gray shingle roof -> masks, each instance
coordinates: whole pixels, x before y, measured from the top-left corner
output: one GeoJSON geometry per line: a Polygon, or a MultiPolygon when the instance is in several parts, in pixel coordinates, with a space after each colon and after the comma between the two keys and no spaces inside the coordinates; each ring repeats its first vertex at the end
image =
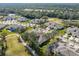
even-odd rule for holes
{"type": "Polygon", "coordinates": [[[8,29],[11,28],[20,29],[24,29],[24,27],[23,26],[14,24],[15,25],[10,25],[6,28],[8,29]]]}
{"type": "Polygon", "coordinates": [[[41,44],[48,40],[48,38],[46,36],[42,35],[41,34],[38,40],[38,43],[41,44]]]}
{"type": "Polygon", "coordinates": [[[73,36],[79,37],[79,28],[77,27],[71,27],[67,28],[67,31],[66,31],[69,35],[71,32],[72,37],[73,36]]]}
{"type": "Polygon", "coordinates": [[[4,20],[6,21],[7,20],[15,20],[15,18],[8,16],[3,19],[4,20]]]}
{"type": "Polygon", "coordinates": [[[64,27],[59,24],[58,24],[54,22],[50,23],[49,22],[48,27],[51,29],[63,29],[64,27]]]}
{"type": "Polygon", "coordinates": [[[18,21],[26,21],[28,19],[24,17],[20,17],[19,19],[18,17],[18,21]]]}

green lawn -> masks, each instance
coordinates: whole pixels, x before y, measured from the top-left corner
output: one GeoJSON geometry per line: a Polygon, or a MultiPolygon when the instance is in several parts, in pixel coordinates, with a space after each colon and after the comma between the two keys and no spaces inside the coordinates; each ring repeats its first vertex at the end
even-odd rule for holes
{"type": "Polygon", "coordinates": [[[6,55],[17,56],[26,56],[30,55],[30,54],[22,44],[18,41],[19,37],[18,38],[17,34],[9,34],[11,35],[7,35],[6,40],[7,46],[6,55]],[[26,50],[26,51],[25,52],[25,50],[26,50]]]}
{"type": "Polygon", "coordinates": [[[53,22],[55,22],[61,25],[65,25],[64,24],[61,19],[57,18],[48,18],[48,21],[53,22]]]}

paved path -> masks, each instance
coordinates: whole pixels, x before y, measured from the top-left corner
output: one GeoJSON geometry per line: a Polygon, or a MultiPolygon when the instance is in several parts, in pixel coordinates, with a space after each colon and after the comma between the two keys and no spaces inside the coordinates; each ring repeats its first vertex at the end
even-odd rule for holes
{"type": "Polygon", "coordinates": [[[24,46],[28,49],[31,54],[35,56],[38,56],[36,52],[30,47],[29,46],[27,43],[26,44],[20,35],[20,40],[24,46]]]}

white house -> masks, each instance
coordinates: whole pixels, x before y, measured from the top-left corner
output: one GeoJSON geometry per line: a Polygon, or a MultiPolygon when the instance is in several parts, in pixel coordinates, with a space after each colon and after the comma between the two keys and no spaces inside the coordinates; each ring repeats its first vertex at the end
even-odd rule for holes
{"type": "Polygon", "coordinates": [[[8,14],[8,16],[15,16],[17,14],[8,14]]]}
{"type": "Polygon", "coordinates": [[[77,38],[73,39],[77,42],[79,42],[79,38],[77,38]]]}

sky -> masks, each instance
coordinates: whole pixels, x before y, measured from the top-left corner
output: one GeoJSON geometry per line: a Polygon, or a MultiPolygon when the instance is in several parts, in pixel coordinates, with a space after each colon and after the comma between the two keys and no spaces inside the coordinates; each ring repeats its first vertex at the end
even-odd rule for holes
{"type": "Polygon", "coordinates": [[[0,3],[78,3],[79,1],[79,0],[0,0],[0,3]]]}

